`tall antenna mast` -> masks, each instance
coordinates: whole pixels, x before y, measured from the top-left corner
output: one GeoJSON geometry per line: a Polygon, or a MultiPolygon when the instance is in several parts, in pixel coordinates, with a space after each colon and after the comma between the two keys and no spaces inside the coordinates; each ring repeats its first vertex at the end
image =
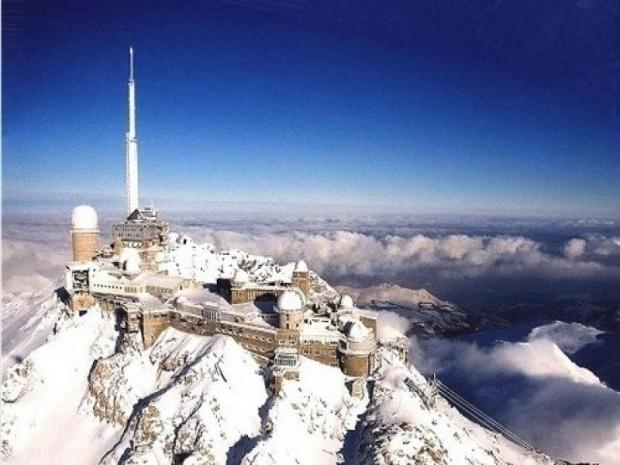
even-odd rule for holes
{"type": "Polygon", "coordinates": [[[136,131],[136,118],[135,114],[136,110],[135,94],[133,48],[129,47],[129,53],[130,63],[128,89],[128,130],[126,134],[126,185],[127,207],[127,215],[130,215],[134,210],[138,208],[138,151],[136,131]]]}

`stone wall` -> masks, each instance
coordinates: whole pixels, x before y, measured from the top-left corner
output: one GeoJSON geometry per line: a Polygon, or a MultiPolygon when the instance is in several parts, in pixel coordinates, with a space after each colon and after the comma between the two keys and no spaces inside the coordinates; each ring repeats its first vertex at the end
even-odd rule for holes
{"type": "Polygon", "coordinates": [[[267,300],[272,301],[275,303],[280,295],[284,291],[281,289],[275,289],[267,287],[261,288],[238,288],[232,287],[230,290],[230,304],[237,304],[251,302],[257,300],[267,300]]]}
{"type": "Polygon", "coordinates": [[[285,311],[279,313],[279,328],[286,330],[292,330],[299,331],[304,322],[304,318],[303,311],[299,310],[294,312],[283,312],[285,311]]]}
{"type": "Polygon", "coordinates": [[[272,358],[277,344],[276,331],[268,328],[263,329],[258,327],[253,327],[231,324],[227,322],[221,322],[219,333],[229,335],[235,339],[242,347],[254,353],[263,357],[272,358]]]}
{"type": "MultiPolygon", "coordinates": [[[[301,341],[299,331],[291,330],[277,330],[273,328],[246,325],[227,321],[213,321],[204,319],[201,315],[197,315],[175,311],[163,312],[144,312],[142,322],[142,330],[145,347],[150,347],[161,333],[169,326],[183,332],[205,336],[212,336],[216,334],[228,335],[247,350],[263,359],[273,359],[277,347],[291,347],[297,349],[300,354],[308,358],[330,366],[339,367],[347,376],[362,377],[368,376],[374,369],[374,352],[367,354],[358,354],[338,349],[338,345],[316,341],[301,341]]],[[[275,379],[276,384],[281,382],[275,379]]]]}
{"type": "Polygon", "coordinates": [[[342,372],[349,376],[361,377],[370,375],[371,370],[371,360],[372,354],[366,355],[358,355],[342,353],[340,359],[342,372]]]}
{"type": "Polygon", "coordinates": [[[321,363],[335,367],[339,366],[338,353],[338,346],[327,343],[322,343],[314,341],[304,342],[302,341],[300,349],[300,353],[306,357],[321,363]]]}
{"type": "Polygon", "coordinates": [[[294,271],[292,275],[292,286],[299,288],[306,297],[308,297],[310,286],[309,272],[304,272],[294,271]]]}
{"type": "Polygon", "coordinates": [[[72,241],[73,261],[90,262],[95,255],[99,244],[99,232],[95,230],[89,230],[85,231],[79,230],[74,230],[72,233],[72,241]]]}
{"type": "Polygon", "coordinates": [[[170,326],[181,331],[194,334],[206,336],[212,336],[216,334],[221,334],[230,336],[243,347],[253,353],[262,357],[272,358],[277,344],[276,330],[269,328],[263,328],[244,325],[223,321],[218,322],[206,320],[200,316],[174,312],[170,312],[170,326]]]}
{"type": "Polygon", "coordinates": [[[170,315],[168,313],[162,312],[153,313],[145,312],[142,318],[142,329],[143,339],[145,347],[150,347],[155,341],[161,333],[171,325],[170,315]]]}
{"type": "Polygon", "coordinates": [[[298,331],[290,330],[278,330],[276,338],[276,346],[288,347],[299,348],[300,344],[300,335],[298,331]]]}

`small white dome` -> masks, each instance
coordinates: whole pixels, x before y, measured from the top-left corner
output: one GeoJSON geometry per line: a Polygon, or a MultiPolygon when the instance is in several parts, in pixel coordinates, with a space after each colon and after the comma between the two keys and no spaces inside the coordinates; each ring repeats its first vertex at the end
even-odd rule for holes
{"type": "Polygon", "coordinates": [[[304,302],[301,295],[297,292],[293,290],[287,290],[282,293],[278,299],[277,306],[279,311],[288,312],[301,311],[304,306],[304,302]]]}
{"type": "Polygon", "coordinates": [[[359,321],[355,321],[350,324],[348,328],[347,335],[349,339],[355,342],[360,342],[366,339],[369,334],[369,330],[359,321]]]}
{"type": "Polygon", "coordinates": [[[93,207],[86,205],[80,205],[73,209],[71,218],[72,224],[72,229],[87,230],[97,230],[98,219],[97,214],[93,207]]]}
{"type": "Polygon", "coordinates": [[[235,273],[232,282],[237,285],[242,285],[246,284],[249,280],[249,276],[248,273],[241,269],[238,269],[235,273]]]}
{"type": "Polygon", "coordinates": [[[354,307],[353,298],[352,300],[351,296],[345,294],[344,296],[343,294],[340,300],[340,307],[346,309],[350,309],[354,307]]]}
{"type": "Polygon", "coordinates": [[[294,271],[297,272],[308,272],[308,268],[306,262],[303,260],[299,260],[296,264],[294,271]]]}
{"type": "Polygon", "coordinates": [[[141,260],[138,249],[128,248],[124,248],[120,256],[120,261],[123,265],[124,271],[131,273],[139,273],[141,270],[141,260]]]}

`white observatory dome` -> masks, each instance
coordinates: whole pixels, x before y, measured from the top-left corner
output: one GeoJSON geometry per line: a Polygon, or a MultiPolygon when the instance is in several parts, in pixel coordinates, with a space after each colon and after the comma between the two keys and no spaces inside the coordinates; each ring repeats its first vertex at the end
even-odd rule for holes
{"type": "Polygon", "coordinates": [[[242,286],[246,284],[249,280],[249,276],[248,273],[241,269],[238,269],[235,273],[233,279],[233,284],[234,284],[238,286],[242,286]]]}
{"type": "Polygon", "coordinates": [[[344,296],[343,294],[340,300],[340,307],[346,309],[352,309],[354,306],[353,300],[352,300],[351,296],[345,294],[344,296]]]}
{"type": "Polygon", "coordinates": [[[308,268],[306,262],[303,260],[299,260],[296,264],[294,271],[297,272],[308,272],[308,268]]]}
{"type": "Polygon", "coordinates": [[[97,214],[93,207],[86,205],[80,205],[73,209],[71,218],[72,224],[72,229],[85,230],[97,230],[98,219],[97,214]]]}
{"type": "Polygon", "coordinates": [[[347,333],[349,339],[354,342],[360,342],[366,339],[369,334],[369,330],[359,321],[355,321],[350,324],[347,333]]]}
{"type": "Polygon", "coordinates": [[[279,311],[284,312],[293,312],[302,310],[304,306],[304,302],[301,295],[297,292],[293,290],[287,290],[282,293],[278,299],[277,306],[279,311]]]}
{"type": "Polygon", "coordinates": [[[141,261],[138,249],[128,248],[124,248],[120,256],[120,261],[123,265],[124,271],[131,273],[139,273],[141,270],[141,261]]]}

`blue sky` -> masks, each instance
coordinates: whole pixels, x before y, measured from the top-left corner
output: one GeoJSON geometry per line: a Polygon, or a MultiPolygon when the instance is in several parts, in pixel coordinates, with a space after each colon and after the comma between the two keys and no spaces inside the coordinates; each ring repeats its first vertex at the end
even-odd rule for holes
{"type": "Polygon", "coordinates": [[[87,10],[81,2],[18,3],[5,6],[3,81],[3,187],[5,203],[28,200],[93,202],[104,198],[122,208],[126,106],[127,46],[135,46],[141,191],[144,202],[270,202],[366,205],[409,212],[520,214],[563,214],[579,216],[618,216],[620,209],[619,105],[620,85],[614,71],[620,63],[619,8],[588,1],[515,2],[420,2],[409,6],[398,2],[317,4],[301,1],[235,2],[91,2],[87,10]]]}

